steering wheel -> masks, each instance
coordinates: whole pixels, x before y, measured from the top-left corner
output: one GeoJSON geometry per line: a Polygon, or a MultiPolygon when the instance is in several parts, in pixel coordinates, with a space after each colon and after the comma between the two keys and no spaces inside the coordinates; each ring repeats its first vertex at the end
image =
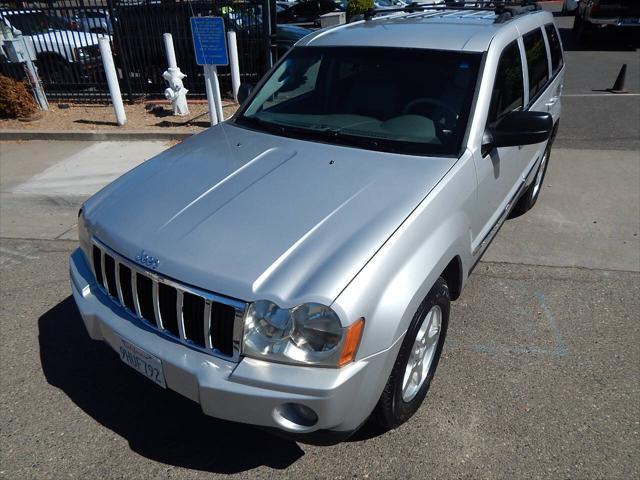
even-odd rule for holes
{"type": "Polygon", "coordinates": [[[404,115],[408,114],[411,110],[417,106],[417,105],[426,104],[441,108],[451,115],[446,115],[445,122],[448,126],[452,126],[458,116],[458,112],[454,110],[451,106],[440,100],[430,97],[420,97],[411,101],[403,108],[402,113],[404,115]]]}

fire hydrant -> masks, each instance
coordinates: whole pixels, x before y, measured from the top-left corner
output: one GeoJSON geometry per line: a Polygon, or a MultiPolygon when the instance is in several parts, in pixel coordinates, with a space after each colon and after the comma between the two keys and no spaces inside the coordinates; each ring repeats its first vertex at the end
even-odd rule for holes
{"type": "Polygon", "coordinates": [[[169,86],[164,92],[165,98],[172,102],[174,115],[178,115],[182,116],[190,114],[189,113],[186,97],[188,90],[184,86],[182,79],[187,76],[181,72],[179,68],[173,68],[169,67],[163,74],[163,78],[168,82],[169,86]]]}

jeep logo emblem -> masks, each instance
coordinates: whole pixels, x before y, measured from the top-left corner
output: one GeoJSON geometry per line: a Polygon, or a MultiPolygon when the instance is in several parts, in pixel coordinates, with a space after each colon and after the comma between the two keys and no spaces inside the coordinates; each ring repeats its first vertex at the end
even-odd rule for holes
{"type": "Polygon", "coordinates": [[[154,270],[157,269],[160,262],[159,259],[147,254],[143,249],[135,258],[136,261],[145,266],[154,270]]]}

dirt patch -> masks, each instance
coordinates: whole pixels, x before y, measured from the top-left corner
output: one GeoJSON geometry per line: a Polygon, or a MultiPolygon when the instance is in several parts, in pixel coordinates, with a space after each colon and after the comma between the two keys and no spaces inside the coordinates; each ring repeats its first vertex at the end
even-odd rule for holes
{"type": "MultiPolygon", "coordinates": [[[[13,130],[41,130],[64,131],[82,130],[93,131],[161,130],[171,132],[180,132],[196,133],[210,126],[207,103],[189,103],[190,114],[186,116],[174,116],[170,105],[162,102],[155,103],[124,105],[128,124],[121,127],[117,125],[112,105],[76,104],[50,103],[50,110],[42,113],[41,117],[29,122],[21,121],[14,119],[0,119],[0,129],[13,130]]],[[[231,117],[238,108],[236,104],[227,102],[223,106],[223,112],[226,119],[231,117]]]]}

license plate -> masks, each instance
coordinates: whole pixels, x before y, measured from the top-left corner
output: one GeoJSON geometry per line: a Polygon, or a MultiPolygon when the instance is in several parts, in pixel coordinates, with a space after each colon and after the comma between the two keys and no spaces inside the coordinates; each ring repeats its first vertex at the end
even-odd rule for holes
{"type": "Polygon", "coordinates": [[[131,343],[121,338],[118,351],[122,361],[148,378],[160,386],[166,388],[165,380],[161,361],[157,358],[131,343]]]}
{"type": "Polygon", "coordinates": [[[629,25],[636,25],[640,24],[640,18],[623,18],[622,20],[622,24],[629,25]]]}

